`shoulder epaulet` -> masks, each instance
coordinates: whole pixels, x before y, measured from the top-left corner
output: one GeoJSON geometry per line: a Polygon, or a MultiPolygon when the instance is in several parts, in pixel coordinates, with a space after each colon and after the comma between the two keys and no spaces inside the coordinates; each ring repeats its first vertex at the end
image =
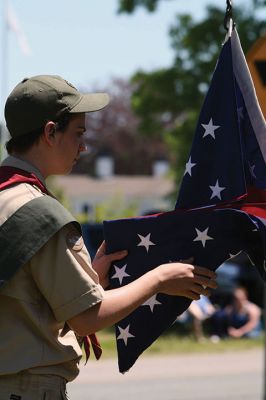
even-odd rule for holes
{"type": "Polygon", "coordinates": [[[41,196],[30,201],[18,209],[8,220],[4,222],[0,228],[0,286],[10,279],[21,266],[28,262],[49,239],[67,224],[73,223],[81,233],[81,228],[79,224],[71,214],[55,199],[49,196],[41,196]]]}

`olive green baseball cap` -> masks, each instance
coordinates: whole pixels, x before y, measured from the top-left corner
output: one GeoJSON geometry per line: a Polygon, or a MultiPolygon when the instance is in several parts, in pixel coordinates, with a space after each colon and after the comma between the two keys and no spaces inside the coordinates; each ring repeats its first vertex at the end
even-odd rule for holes
{"type": "Polygon", "coordinates": [[[5,106],[5,118],[7,127],[11,137],[17,137],[31,132],[43,126],[48,120],[57,121],[63,114],[70,113],[85,113],[99,110],[105,107],[109,102],[109,97],[107,93],[90,93],[84,94],[80,92],[70,83],[59,76],[51,75],[39,75],[30,78],[26,78],[15,87],[7,99],[5,106]]]}

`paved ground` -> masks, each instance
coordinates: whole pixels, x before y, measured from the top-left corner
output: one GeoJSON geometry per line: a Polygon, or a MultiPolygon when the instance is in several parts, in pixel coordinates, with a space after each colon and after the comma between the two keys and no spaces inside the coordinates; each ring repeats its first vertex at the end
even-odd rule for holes
{"type": "Polygon", "coordinates": [[[80,374],[77,380],[68,386],[70,400],[204,400],[263,400],[263,388],[264,354],[262,349],[252,349],[244,352],[182,355],[141,357],[128,373],[122,375],[118,372],[117,361],[112,359],[98,362],[89,362],[88,366],[83,366],[80,374]]]}

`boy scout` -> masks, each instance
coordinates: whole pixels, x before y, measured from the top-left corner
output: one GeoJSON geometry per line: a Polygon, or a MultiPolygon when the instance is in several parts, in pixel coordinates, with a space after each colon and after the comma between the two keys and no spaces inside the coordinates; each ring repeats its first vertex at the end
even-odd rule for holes
{"type": "Polygon", "coordinates": [[[215,274],[207,269],[184,263],[173,263],[157,267],[129,285],[113,290],[104,290],[108,285],[108,271],[112,261],[126,257],[126,250],[106,256],[104,242],[100,247],[92,263],[83,242],[79,225],[74,219],[47,190],[45,180],[49,175],[68,174],[84,149],[85,113],[100,110],[109,103],[108,95],[103,93],[81,94],[68,82],[57,76],[43,75],[25,79],[17,85],[8,97],[5,107],[5,119],[11,138],[6,146],[9,154],[0,167],[0,285],[0,398],[17,400],[66,399],[66,382],[74,380],[78,373],[78,365],[82,354],[76,334],[82,337],[118,322],[157,292],[197,299],[201,294],[208,295],[210,288],[216,288],[215,274]]]}

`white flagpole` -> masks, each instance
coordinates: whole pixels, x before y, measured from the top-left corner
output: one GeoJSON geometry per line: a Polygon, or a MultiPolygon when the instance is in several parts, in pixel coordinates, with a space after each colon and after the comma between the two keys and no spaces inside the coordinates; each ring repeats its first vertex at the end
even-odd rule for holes
{"type": "Polygon", "coordinates": [[[1,88],[0,101],[1,105],[0,120],[0,131],[1,135],[0,142],[0,161],[8,155],[5,148],[5,143],[9,138],[9,134],[6,128],[4,121],[4,106],[5,102],[8,92],[8,68],[9,64],[8,60],[9,46],[9,31],[13,31],[17,38],[18,44],[22,52],[26,56],[31,55],[31,49],[28,43],[27,38],[24,32],[21,28],[18,20],[10,2],[10,0],[3,0],[3,19],[2,24],[3,28],[2,33],[2,65],[1,88]]]}
{"type": "Polygon", "coordinates": [[[5,96],[7,92],[7,86],[8,66],[8,33],[7,18],[7,14],[8,0],[3,1],[3,19],[2,24],[3,28],[2,35],[2,81],[1,88],[2,86],[1,105],[1,110],[3,110],[3,105],[5,96]]]}
{"type": "Polygon", "coordinates": [[[3,19],[2,24],[3,28],[2,33],[2,65],[1,88],[1,118],[0,123],[1,121],[1,139],[0,137],[1,145],[1,149],[0,156],[1,160],[6,157],[5,143],[7,140],[7,132],[4,121],[4,108],[5,100],[7,95],[8,83],[8,36],[7,13],[9,4],[9,0],[3,0],[3,19]]]}

